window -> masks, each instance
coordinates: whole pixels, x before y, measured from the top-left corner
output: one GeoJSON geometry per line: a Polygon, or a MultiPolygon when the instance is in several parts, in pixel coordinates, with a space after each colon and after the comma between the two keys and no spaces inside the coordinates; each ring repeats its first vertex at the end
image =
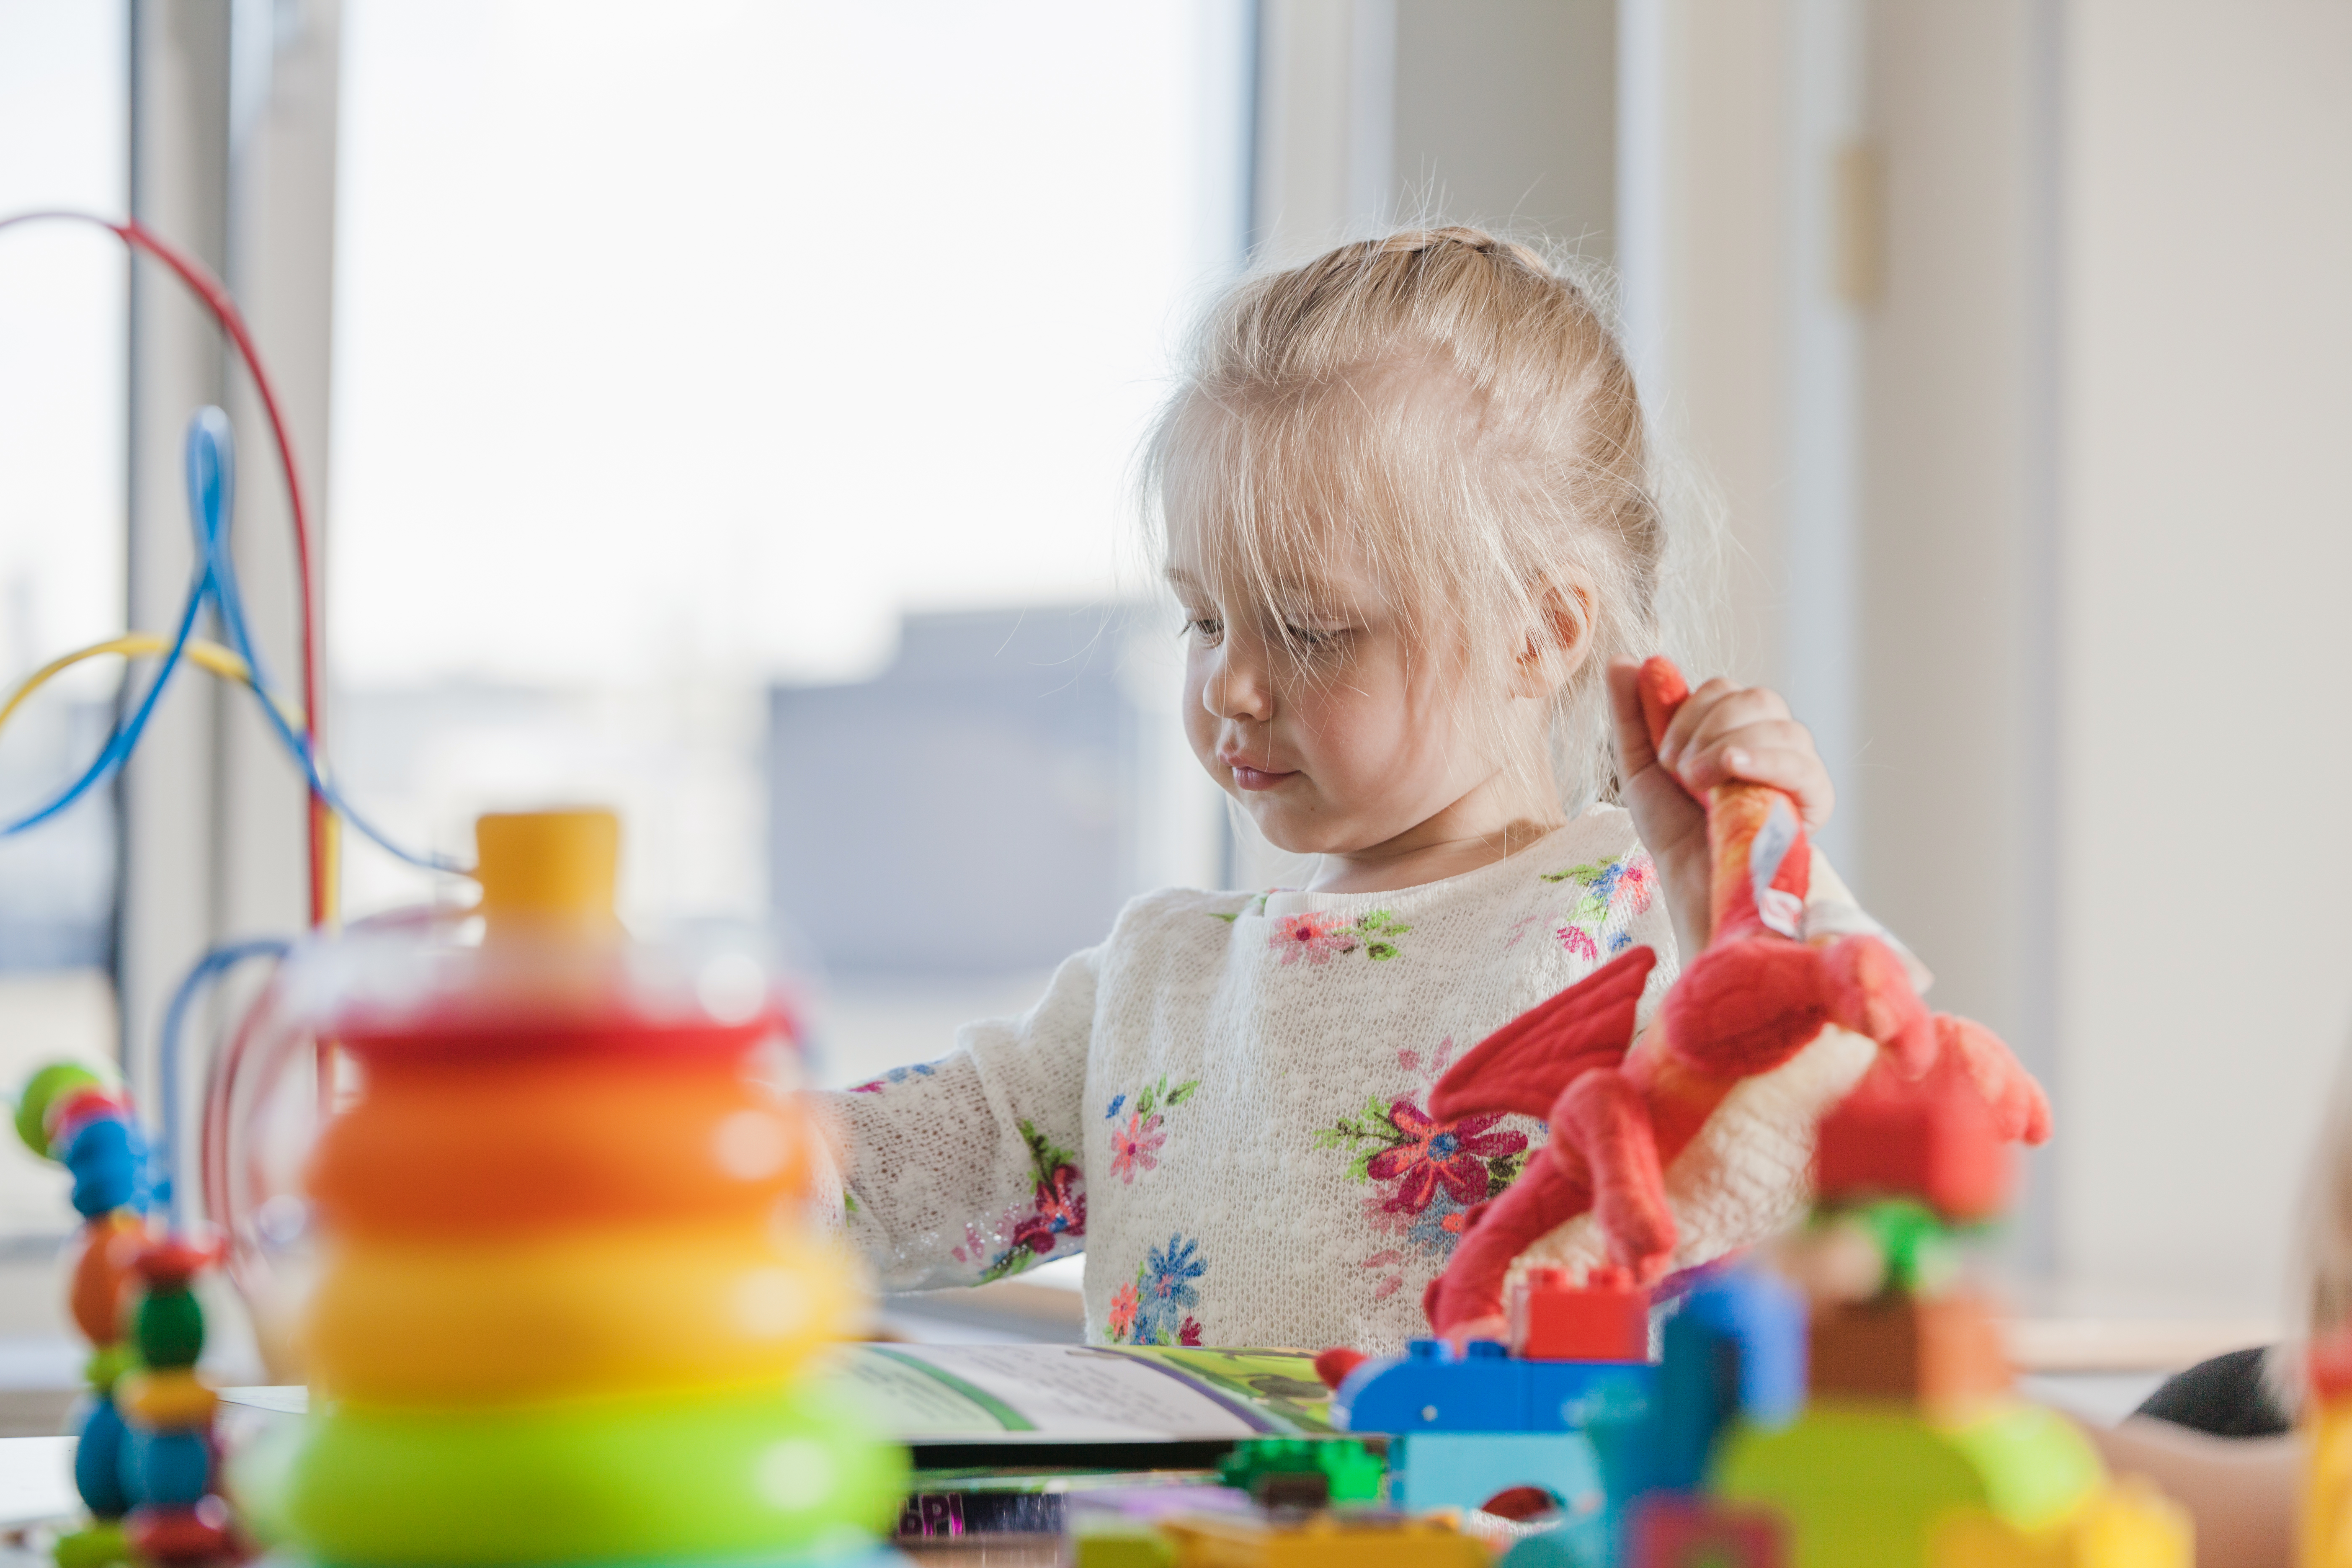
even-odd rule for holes
{"type": "MultiPolygon", "coordinates": [[[[810,864],[770,832],[842,838],[831,865],[855,865],[858,833],[937,808],[938,749],[884,766],[882,740],[913,721],[900,655],[942,648],[1008,676],[1014,720],[968,742],[1017,765],[1030,705],[1086,701],[1091,717],[1035,788],[1124,805],[1092,816],[1077,885],[1097,938],[1123,889],[1215,871],[1215,801],[1181,777],[1192,765],[1119,717],[1134,702],[1169,706],[1175,635],[1119,607],[1144,585],[1128,547],[1127,467],[1189,312],[1239,261],[1244,228],[1247,11],[1241,4],[595,5],[351,0],[345,10],[331,589],[340,763],[355,796],[403,837],[463,852],[471,816],[496,805],[604,799],[626,813],[625,894],[635,914],[767,912],[774,870],[810,864]],[[807,760],[787,721],[823,707],[828,773],[871,808],[859,824],[790,816],[770,759],[807,760]],[[992,637],[972,615],[1045,635],[992,637]]],[[[831,939],[831,892],[788,909],[837,981],[835,1076],[949,1047],[947,1020],[1030,995],[1035,953],[957,945],[958,866],[937,863],[870,896],[902,903],[909,933],[887,991],[870,1008],[831,939]]],[[[348,882],[355,910],[415,899],[418,875],[355,846],[348,882]]],[[[943,837],[949,853],[990,837],[977,819],[943,837]]]]}
{"type": "MultiPolygon", "coordinates": [[[[0,233],[0,690],[60,653],[117,634],[122,615],[125,265],[116,240],[93,227],[37,224],[0,233]]],[[[66,1055],[110,1059],[116,1046],[109,963],[114,905],[114,821],[111,796],[100,790],[39,829],[0,841],[0,1083],[16,1085],[37,1062],[66,1055]]],[[[0,216],[56,206],[119,214],[125,203],[127,54],[121,7],[0,0],[0,216]]],[[[12,819],[48,796],[97,751],[110,724],[120,667],[94,660],[52,683],[0,732],[0,815],[12,819]]],[[[15,1158],[0,1163],[0,1230],[59,1233],[71,1222],[61,1174],[15,1158]]]]}

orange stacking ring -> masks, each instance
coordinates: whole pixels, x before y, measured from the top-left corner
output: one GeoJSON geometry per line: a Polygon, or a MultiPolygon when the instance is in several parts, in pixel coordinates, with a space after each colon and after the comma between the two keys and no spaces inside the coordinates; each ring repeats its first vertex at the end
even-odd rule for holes
{"type": "Polygon", "coordinates": [[[760,1385],[779,1386],[837,1331],[849,1302],[842,1262],[817,1241],[781,1239],[766,1227],[740,1221],[729,1226],[654,1226],[454,1242],[362,1240],[335,1247],[307,1311],[308,1346],[314,1387],[358,1405],[446,1408],[760,1385]]]}
{"type": "Polygon", "coordinates": [[[544,1061],[369,1068],[362,1100],[327,1126],[312,1156],[309,1190],[330,1227],[352,1236],[484,1235],[585,1224],[764,1215],[782,1199],[807,1190],[811,1129],[804,1112],[741,1078],[737,1065],[662,1064],[604,1059],[551,1067],[544,1061]]]}

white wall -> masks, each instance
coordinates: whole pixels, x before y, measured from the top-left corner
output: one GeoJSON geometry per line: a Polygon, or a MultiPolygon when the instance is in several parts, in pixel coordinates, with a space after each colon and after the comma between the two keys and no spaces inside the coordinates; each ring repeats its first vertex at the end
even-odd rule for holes
{"type": "MultiPolygon", "coordinates": [[[[2352,910],[2329,894],[2352,862],[2335,690],[2352,668],[2352,470],[2340,457],[2352,405],[2352,9],[2323,0],[1979,0],[1621,1],[1611,28],[1622,55],[1609,202],[1647,395],[1720,497],[1729,522],[1732,668],[1784,687],[1839,752],[1847,858],[1869,900],[1938,971],[1935,1001],[2000,1028],[2053,1090],[2060,1131],[2019,1214],[2017,1255],[2049,1310],[2243,1317],[2276,1310],[2294,1191],[2326,1080],[2352,1018],[2352,910]],[[1876,251],[1879,280],[1833,306],[1831,268],[1850,239],[1876,251]],[[1851,131],[1879,173],[1850,203],[1822,170],[1851,131]],[[1823,592],[1819,546],[1837,538],[1849,587],[1823,592]],[[1846,614],[1844,652],[1818,622],[1846,614]]],[[[1524,174],[1530,136],[1469,132],[1510,124],[1509,99],[1580,80],[1569,41],[1537,37],[1518,7],[1269,0],[1270,23],[1313,9],[1331,31],[1321,61],[1325,222],[1366,219],[1349,205],[1348,82],[1360,101],[1365,25],[1397,28],[1383,146],[1397,193],[1432,164],[1448,193],[1493,193],[1524,174]],[[1496,47],[1515,50],[1508,71],[1475,63],[1496,47]]],[[[1261,189],[1299,193],[1301,175],[1261,169],[1261,189]]],[[[1285,90],[1279,49],[1268,52],[1268,93],[1285,90]]]]}
{"type": "Polygon", "coordinates": [[[2270,1301],[2284,1260],[2284,1215],[2352,1007],[2352,910],[2340,893],[2352,860],[2344,689],[2352,669],[2352,472],[2344,460],[2352,393],[2352,7],[2316,0],[2073,0],[2065,39],[2061,829],[2056,865],[2066,1140],[2060,1152],[2061,1244],[2068,1267],[2099,1285],[2250,1304],[2270,1301]]]}

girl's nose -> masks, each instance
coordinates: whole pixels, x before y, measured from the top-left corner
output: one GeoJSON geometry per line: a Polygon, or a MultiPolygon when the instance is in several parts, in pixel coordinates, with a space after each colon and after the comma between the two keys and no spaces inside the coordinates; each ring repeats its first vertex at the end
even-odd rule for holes
{"type": "Polygon", "coordinates": [[[1262,721],[1271,717],[1272,700],[1268,685],[1254,662],[1235,658],[1230,637],[1202,688],[1202,702],[1207,710],[1221,720],[1262,721]]]}

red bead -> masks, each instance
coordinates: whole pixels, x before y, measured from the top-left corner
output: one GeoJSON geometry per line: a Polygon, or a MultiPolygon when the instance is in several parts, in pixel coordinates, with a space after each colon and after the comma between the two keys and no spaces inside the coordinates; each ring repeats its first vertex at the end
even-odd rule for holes
{"type": "Polygon", "coordinates": [[[163,1563],[193,1565],[233,1561],[238,1554],[237,1542],[230,1529],[228,1511],[219,1498],[208,1496],[192,1508],[135,1509],[124,1520],[125,1538],[139,1558],[163,1563]]]}
{"type": "Polygon", "coordinates": [[[198,1242],[180,1234],[152,1243],[142,1249],[133,1267],[151,1290],[184,1288],[197,1274],[219,1261],[224,1250],[218,1240],[198,1242]]]}

